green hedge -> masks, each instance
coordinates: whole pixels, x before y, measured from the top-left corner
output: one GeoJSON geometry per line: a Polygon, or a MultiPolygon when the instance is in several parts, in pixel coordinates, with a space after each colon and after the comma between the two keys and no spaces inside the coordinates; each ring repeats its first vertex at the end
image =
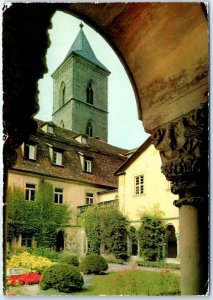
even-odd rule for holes
{"type": "Polygon", "coordinates": [[[138,261],[138,266],[152,267],[163,268],[180,269],[180,264],[168,263],[167,263],[163,261],[155,261],[157,262],[149,261],[138,261]]]}
{"type": "Polygon", "coordinates": [[[69,254],[64,254],[60,257],[59,261],[60,263],[67,264],[78,267],[79,265],[79,261],[77,257],[77,256],[69,254]]]}
{"type": "Polygon", "coordinates": [[[106,260],[102,257],[96,254],[91,254],[87,256],[81,261],[80,268],[80,270],[85,274],[92,274],[90,273],[96,274],[100,274],[107,270],[108,269],[108,265],[106,260]]]}
{"type": "Polygon", "coordinates": [[[61,292],[69,293],[81,289],[84,283],[83,277],[77,267],[66,264],[56,264],[46,269],[41,279],[40,284],[41,289],[45,290],[50,288],[54,288],[60,291],[61,292]]]}

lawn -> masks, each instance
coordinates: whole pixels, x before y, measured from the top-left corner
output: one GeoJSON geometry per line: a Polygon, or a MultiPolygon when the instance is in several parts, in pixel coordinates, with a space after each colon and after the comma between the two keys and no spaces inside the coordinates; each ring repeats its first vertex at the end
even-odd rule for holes
{"type": "MultiPolygon", "coordinates": [[[[38,290],[39,295],[49,296],[52,295],[61,295],[90,296],[109,295],[113,296],[118,295],[145,295],[149,296],[166,295],[180,295],[180,276],[164,271],[160,272],[156,272],[140,270],[130,270],[128,271],[116,272],[112,272],[108,274],[104,275],[94,275],[91,279],[91,285],[84,285],[82,291],[70,294],[60,293],[57,291],[52,289],[44,291],[38,290]]],[[[26,287],[24,286],[20,286],[17,295],[26,295],[26,287]]],[[[31,291],[28,285],[28,287],[28,293],[31,291]]],[[[12,292],[15,292],[14,288],[12,292]]],[[[29,296],[31,294],[27,294],[29,296]]]]}
{"type": "Polygon", "coordinates": [[[162,295],[176,295],[180,294],[180,280],[179,276],[170,273],[162,272],[156,272],[137,270],[131,270],[129,271],[115,272],[105,275],[100,275],[94,276],[92,280],[92,284],[80,292],[74,294],[79,296],[106,295],[145,295],[151,296],[162,295]]]}

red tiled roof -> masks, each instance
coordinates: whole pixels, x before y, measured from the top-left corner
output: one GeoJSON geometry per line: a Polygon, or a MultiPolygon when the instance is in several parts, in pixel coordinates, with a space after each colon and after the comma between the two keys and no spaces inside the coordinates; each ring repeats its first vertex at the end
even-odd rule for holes
{"type": "Polygon", "coordinates": [[[38,120],[38,124],[39,128],[36,134],[31,136],[31,139],[38,143],[37,154],[37,160],[35,161],[24,159],[22,155],[21,148],[17,149],[18,155],[18,159],[13,169],[18,171],[25,172],[61,179],[71,180],[113,188],[117,187],[117,178],[114,174],[116,170],[120,167],[127,158],[124,154],[129,150],[119,148],[106,143],[98,139],[89,137],[87,139],[87,144],[81,144],[74,138],[80,134],[75,132],[54,126],[54,134],[43,132],[41,129],[42,124],[47,123],[38,120]],[[50,146],[63,150],[63,166],[57,166],[52,164],[49,150],[50,146]],[[82,170],[79,154],[79,152],[86,156],[92,157],[92,173],[88,173],[82,170]]]}

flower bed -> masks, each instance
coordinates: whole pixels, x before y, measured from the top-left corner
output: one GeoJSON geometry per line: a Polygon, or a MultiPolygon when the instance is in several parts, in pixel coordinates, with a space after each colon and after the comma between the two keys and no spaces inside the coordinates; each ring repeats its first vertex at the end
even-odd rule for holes
{"type": "Polygon", "coordinates": [[[8,277],[8,283],[13,286],[15,286],[19,284],[27,284],[31,285],[34,284],[38,284],[40,281],[42,275],[41,274],[37,274],[32,272],[28,272],[30,273],[16,275],[12,275],[8,277]]]}
{"type": "Polygon", "coordinates": [[[43,273],[45,269],[53,264],[50,260],[44,257],[36,256],[32,255],[26,251],[22,253],[17,255],[13,255],[10,260],[7,260],[7,267],[8,269],[13,268],[21,268],[26,269],[30,271],[33,271],[37,273],[43,273]]]}

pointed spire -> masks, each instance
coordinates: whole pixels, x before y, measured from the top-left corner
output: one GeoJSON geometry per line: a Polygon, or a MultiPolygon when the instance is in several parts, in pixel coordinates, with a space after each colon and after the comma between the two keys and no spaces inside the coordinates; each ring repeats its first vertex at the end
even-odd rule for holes
{"type": "Polygon", "coordinates": [[[90,45],[88,40],[87,39],[85,33],[84,35],[83,26],[84,26],[82,22],[81,22],[79,26],[80,26],[80,30],[70,49],[67,54],[64,61],[73,53],[75,53],[85,58],[91,62],[98,66],[105,71],[106,71],[109,73],[111,72],[97,59],[95,54],[90,45]]]}

